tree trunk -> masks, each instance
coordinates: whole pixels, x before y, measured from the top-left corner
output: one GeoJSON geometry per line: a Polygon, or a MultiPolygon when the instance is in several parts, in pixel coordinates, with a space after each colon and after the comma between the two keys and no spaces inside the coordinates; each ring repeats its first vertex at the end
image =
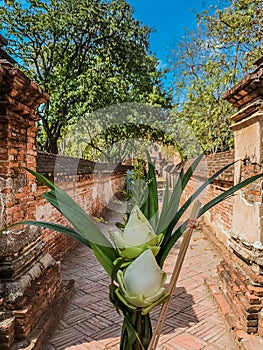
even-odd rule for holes
{"type": "Polygon", "coordinates": [[[45,144],[45,151],[49,153],[56,154],[58,154],[58,146],[57,144],[58,138],[57,138],[53,136],[52,137],[48,138],[45,144]]]}

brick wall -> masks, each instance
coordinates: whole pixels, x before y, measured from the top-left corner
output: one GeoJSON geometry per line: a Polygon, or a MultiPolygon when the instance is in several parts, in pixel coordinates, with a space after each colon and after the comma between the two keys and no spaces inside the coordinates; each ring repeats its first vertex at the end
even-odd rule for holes
{"type": "MultiPolygon", "coordinates": [[[[124,175],[127,168],[119,167],[112,169],[104,165],[62,157],[58,158],[47,154],[37,154],[36,147],[36,108],[42,103],[48,100],[49,96],[19,70],[5,60],[0,60],[0,229],[24,219],[39,219],[64,223],[64,219],[41,198],[41,194],[48,189],[40,185],[31,174],[25,171],[24,167],[36,170],[51,178],[70,194],[82,207],[90,213],[99,216],[114,194],[124,187],[124,175]]],[[[55,259],[61,259],[73,245],[72,241],[61,235],[45,231],[32,226],[28,227],[15,226],[0,232],[0,350],[21,349],[41,350],[46,337],[53,329],[73,292],[73,281],[62,281],[60,266],[55,259]]]]}
{"type": "MultiPolygon", "coordinates": [[[[237,236],[233,236],[233,214],[234,196],[215,206],[201,218],[200,223],[201,228],[207,235],[219,248],[224,260],[218,266],[218,285],[230,307],[231,315],[226,315],[227,320],[235,330],[243,330],[248,333],[258,334],[263,337],[263,319],[262,315],[263,303],[262,251],[262,246],[259,250],[253,243],[248,241],[244,242],[237,236]],[[233,254],[232,249],[237,251],[233,254]]],[[[252,162],[248,158],[236,163],[237,167],[231,166],[214,181],[208,188],[205,197],[201,198],[202,202],[204,203],[214,198],[234,185],[234,176],[236,181],[240,182],[263,171],[261,165],[252,162]]],[[[185,191],[185,198],[189,197],[197,187],[201,185],[203,181],[224,166],[234,161],[234,151],[230,151],[207,156],[205,160],[196,170],[185,191]]],[[[250,206],[259,205],[262,200],[262,185],[260,180],[247,186],[241,190],[243,200],[250,206]]],[[[238,215],[243,215],[240,211],[238,215]]]]}
{"type": "MultiPolygon", "coordinates": [[[[35,192],[36,188],[34,178],[23,170],[25,166],[35,169],[36,165],[36,147],[35,136],[36,130],[35,123],[37,119],[35,113],[37,106],[48,99],[48,95],[21,72],[5,60],[0,60],[0,134],[1,138],[0,145],[0,225],[1,229],[22,219],[35,218],[36,212],[35,192]]],[[[43,250],[43,243],[40,230],[32,227],[13,227],[0,234],[0,329],[0,339],[1,349],[11,349],[15,343],[29,336],[48,308],[56,298],[61,288],[61,277],[59,266],[53,258],[43,250]]]]}
{"type": "MultiPolygon", "coordinates": [[[[262,201],[262,189],[261,182],[260,180],[252,183],[242,189],[242,195],[245,200],[250,204],[261,203],[262,201]]],[[[257,163],[252,163],[249,159],[245,159],[242,163],[241,166],[240,177],[240,181],[242,181],[249,178],[262,172],[262,165],[256,164],[257,163]]]]}
{"type": "MultiPolygon", "coordinates": [[[[37,171],[51,179],[60,187],[64,190],[88,213],[95,217],[99,218],[103,213],[114,196],[118,196],[125,185],[125,173],[129,167],[120,165],[109,170],[109,165],[105,164],[96,164],[88,160],[57,156],[45,153],[38,153],[37,160],[37,171]]],[[[42,237],[45,244],[45,249],[54,257],[58,260],[62,259],[69,250],[75,245],[75,241],[61,234],[47,230],[42,230],[42,237]]],[[[68,224],[66,219],[62,217],[60,213],[42,198],[40,195],[47,191],[47,187],[38,183],[36,195],[37,210],[36,211],[36,219],[39,220],[59,223],[64,225],[68,224]]]]}
{"type": "Polygon", "coordinates": [[[31,206],[33,196],[32,192],[34,180],[31,176],[23,171],[21,167],[26,166],[35,169],[36,159],[36,153],[35,136],[36,130],[35,123],[37,119],[33,110],[49,96],[40,90],[37,85],[32,82],[22,73],[5,60],[0,61],[0,114],[1,118],[0,129],[0,229],[22,219],[26,219],[34,210],[31,206]]]}
{"type": "Polygon", "coordinates": [[[248,333],[258,334],[263,336],[263,324],[260,317],[263,304],[263,277],[254,272],[251,267],[237,257],[237,256],[223,250],[224,254],[224,260],[218,265],[219,286],[225,297],[235,318],[232,322],[236,330],[240,329],[244,330],[248,333]]]}
{"type": "MultiPolygon", "coordinates": [[[[234,314],[232,328],[244,330],[248,333],[263,335],[263,277],[263,251],[262,247],[263,237],[262,179],[245,187],[233,197],[233,210],[232,231],[228,243],[228,251],[223,254],[224,259],[218,267],[219,285],[234,314]]],[[[254,175],[262,172],[263,156],[263,64],[262,58],[255,63],[256,68],[225,94],[224,98],[231,103],[238,109],[231,119],[235,122],[232,127],[234,132],[235,154],[235,160],[243,160],[235,164],[235,182],[237,183],[254,175]]]]}
{"type": "MultiPolygon", "coordinates": [[[[200,221],[200,224],[205,232],[216,236],[217,239],[226,245],[231,231],[232,220],[233,200],[234,199],[230,198],[218,204],[203,215],[200,221]]],[[[185,198],[187,198],[207,179],[223,167],[233,162],[234,160],[234,151],[228,151],[214,154],[207,156],[200,164],[194,173],[185,190],[185,198]]],[[[234,166],[231,166],[226,170],[216,179],[207,188],[199,198],[203,204],[204,204],[216,197],[234,185],[234,166]]]]}

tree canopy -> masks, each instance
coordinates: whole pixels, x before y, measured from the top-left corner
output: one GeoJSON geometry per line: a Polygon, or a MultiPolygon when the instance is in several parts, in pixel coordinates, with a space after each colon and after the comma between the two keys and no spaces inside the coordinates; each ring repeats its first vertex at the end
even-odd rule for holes
{"type": "MultiPolygon", "coordinates": [[[[59,140],[74,125],[79,121],[81,117],[106,106],[128,102],[140,102],[159,105],[163,107],[171,106],[171,99],[161,86],[162,73],[158,69],[158,61],[149,51],[149,41],[150,29],[141,23],[133,17],[133,10],[129,4],[123,0],[26,0],[22,2],[7,0],[0,6],[0,28],[8,38],[10,52],[17,60],[28,75],[50,94],[50,101],[39,109],[40,126],[39,141],[42,148],[48,152],[57,153],[59,140]]],[[[94,118],[87,120],[90,129],[94,128],[94,118]]]]}
{"type": "Polygon", "coordinates": [[[198,142],[206,153],[224,151],[233,147],[233,138],[230,118],[234,111],[232,106],[222,99],[226,91],[251,70],[254,61],[262,55],[263,17],[262,0],[222,0],[218,6],[210,7],[197,15],[196,30],[186,33],[179,43],[175,43],[169,57],[174,84],[174,109],[166,114],[165,109],[172,107],[171,96],[162,88],[163,72],[159,71],[157,58],[149,52],[149,37],[152,30],[134,18],[131,6],[124,0],[26,0],[22,2],[11,0],[0,0],[0,28],[10,41],[9,51],[17,60],[28,75],[50,94],[51,100],[39,108],[40,123],[39,143],[44,150],[54,153],[58,153],[58,146],[70,145],[70,150],[74,155],[79,152],[79,138],[85,138],[83,155],[96,158],[103,154],[104,159],[122,158],[127,152],[135,147],[133,140],[137,139],[168,144],[175,144],[183,158],[194,156],[198,142]],[[139,104],[147,104],[160,107],[158,117],[152,109],[147,110],[139,104]],[[65,136],[73,132],[74,136],[71,141],[65,136]],[[75,135],[74,125],[79,132],[75,135]]]}
{"type": "Polygon", "coordinates": [[[262,43],[263,31],[263,17],[262,0],[227,0],[220,3],[220,7],[211,7],[197,15],[197,29],[192,32],[187,32],[179,43],[175,43],[170,55],[170,68],[173,73],[178,106],[177,115],[192,127],[195,134],[206,153],[225,151],[233,146],[233,136],[230,128],[231,124],[230,118],[233,113],[233,107],[222,99],[226,91],[252,69],[253,64],[263,53],[262,43]]]}
{"type": "Polygon", "coordinates": [[[185,158],[186,152],[191,150],[191,155],[196,155],[202,153],[195,136],[187,124],[173,113],[173,110],[143,103],[136,103],[132,102],[108,106],[80,118],[79,122],[70,130],[64,139],[63,144],[65,151],[64,155],[79,157],[85,156],[92,153],[94,160],[113,162],[121,162],[126,158],[136,157],[143,158],[148,150],[159,145],[172,146],[176,152],[181,154],[182,158],[185,158]],[[93,128],[90,128],[89,121],[93,120],[93,128]]]}

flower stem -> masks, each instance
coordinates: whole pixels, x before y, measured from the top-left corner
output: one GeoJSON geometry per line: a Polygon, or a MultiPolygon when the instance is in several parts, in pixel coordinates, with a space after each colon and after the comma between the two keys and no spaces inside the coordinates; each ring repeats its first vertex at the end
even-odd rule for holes
{"type": "Polygon", "coordinates": [[[120,346],[120,350],[147,350],[149,344],[151,339],[152,333],[152,329],[149,314],[143,316],[139,308],[138,310],[130,310],[125,312],[125,317],[123,322],[121,338],[120,346]]]}

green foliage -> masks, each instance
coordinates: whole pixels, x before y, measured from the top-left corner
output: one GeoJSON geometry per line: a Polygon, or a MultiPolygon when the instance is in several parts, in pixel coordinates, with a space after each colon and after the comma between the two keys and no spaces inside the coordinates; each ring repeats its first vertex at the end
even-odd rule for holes
{"type": "Polygon", "coordinates": [[[92,249],[97,259],[109,275],[112,274],[114,266],[113,262],[118,258],[117,254],[112,244],[99,229],[87,213],[65,192],[42,175],[30,169],[26,169],[40,181],[48,187],[51,191],[43,194],[43,197],[63,215],[72,224],[73,228],[69,228],[61,225],[37,221],[25,221],[20,223],[34,225],[52,229],[58,232],[66,235],[78,241],[92,249]]]}
{"type": "Polygon", "coordinates": [[[206,10],[198,16],[200,23],[205,25],[211,38],[218,41],[215,44],[220,51],[224,53],[228,60],[232,59],[231,63],[229,63],[232,67],[232,77],[234,81],[240,78],[239,74],[244,74],[251,68],[254,63],[262,54],[262,42],[263,34],[262,29],[263,25],[262,0],[228,0],[224,9],[217,8],[211,16],[206,10]]]}
{"type": "Polygon", "coordinates": [[[121,103],[123,104],[109,106],[83,116],[79,120],[76,126],[69,131],[63,142],[64,154],[68,156],[87,157],[96,160],[116,163],[120,163],[126,158],[142,158],[147,150],[153,147],[154,144],[160,144],[177,146],[178,137],[175,132],[177,126],[176,122],[176,118],[172,117],[170,110],[148,104],[140,103],[121,103]]]}
{"type": "Polygon", "coordinates": [[[133,160],[133,178],[136,179],[142,179],[144,178],[144,174],[146,165],[146,163],[144,159],[141,159],[137,158],[133,160]]]}
{"type": "MultiPolygon", "coordinates": [[[[156,58],[148,52],[150,29],[142,24],[133,17],[133,10],[125,0],[89,0],[27,0],[19,2],[11,0],[0,1],[0,28],[8,38],[10,52],[17,60],[28,75],[50,94],[51,98],[39,111],[40,123],[39,143],[47,151],[58,153],[58,141],[83,115],[112,104],[137,101],[166,106],[170,104],[170,99],[161,87],[161,81],[162,73],[157,70],[158,63],[156,58]]],[[[90,128],[95,128],[94,124],[91,119],[90,128]]]]}
{"type": "Polygon", "coordinates": [[[123,123],[107,128],[90,140],[82,153],[84,157],[88,157],[95,148],[98,152],[96,156],[100,156],[100,160],[112,160],[115,162],[122,162],[125,158],[129,157],[135,149],[137,154],[140,147],[142,147],[141,151],[144,152],[148,149],[151,142],[165,143],[169,141],[165,132],[160,128],[155,128],[145,124],[137,124],[133,123],[123,123]]]}
{"type": "MultiPolygon", "coordinates": [[[[182,169],[172,193],[169,193],[168,185],[166,188],[161,207],[161,211],[156,203],[157,197],[157,187],[156,174],[154,170],[154,164],[148,159],[148,166],[149,170],[145,178],[145,183],[147,184],[148,194],[144,203],[140,208],[144,215],[151,223],[156,234],[162,234],[164,237],[161,244],[161,248],[156,257],[158,264],[162,267],[171,249],[185,231],[188,223],[188,218],[185,218],[185,214],[206,188],[208,186],[222,173],[235,163],[230,163],[222,168],[206,180],[200,187],[196,189],[188,199],[182,203],[182,196],[183,192],[194,172],[202,160],[204,154],[201,154],[193,161],[186,171],[182,169]]],[[[239,190],[251,183],[262,178],[263,173],[260,173],[239,183],[226,191],[217,196],[201,207],[198,213],[197,218],[199,217],[216,205],[229,197],[239,190]]]]}
{"type": "Polygon", "coordinates": [[[211,153],[228,150],[233,147],[233,135],[230,129],[231,123],[230,117],[234,112],[233,107],[223,99],[223,95],[251,69],[253,62],[263,54],[262,45],[262,27],[263,21],[262,0],[226,0],[224,4],[224,8],[212,7],[197,15],[197,29],[193,32],[188,32],[175,47],[171,52],[170,56],[171,68],[174,74],[175,88],[175,93],[178,98],[178,116],[191,126],[205,153],[211,153]]]}

